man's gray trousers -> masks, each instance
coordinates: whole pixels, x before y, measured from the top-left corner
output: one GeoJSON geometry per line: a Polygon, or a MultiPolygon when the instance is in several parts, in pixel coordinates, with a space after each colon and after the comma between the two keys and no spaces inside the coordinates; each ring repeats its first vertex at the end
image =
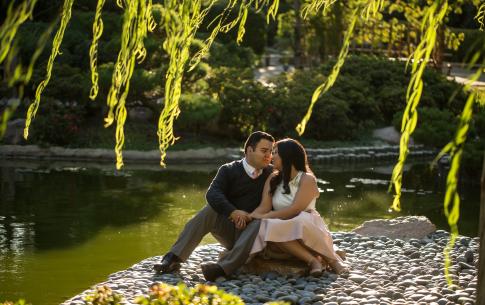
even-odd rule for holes
{"type": "Polygon", "coordinates": [[[180,258],[182,261],[186,261],[195,248],[197,247],[202,239],[207,233],[211,233],[228,251],[218,262],[228,276],[244,264],[247,260],[254,241],[259,231],[261,221],[258,218],[251,221],[244,230],[238,230],[232,222],[226,217],[216,212],[210,205],[206,205],[203,209],[196,214],[185,226],[178,239],[172,247],[170,251],[180,258]]]}

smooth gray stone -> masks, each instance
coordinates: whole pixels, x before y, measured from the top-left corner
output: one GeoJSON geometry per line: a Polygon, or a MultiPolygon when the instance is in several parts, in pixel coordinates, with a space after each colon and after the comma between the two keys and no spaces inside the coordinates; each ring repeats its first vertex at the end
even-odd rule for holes
{"type": "Polygon", "coordinates": [[[277,299],[280,301],[285,301],[290,303],[294,305],[294,304],[298,304],[298,298],[299,300],[298,296],[294,295],[286,295],[288,296],[284,296],[277,299]]]}
{"type": "Polygon", "coordinates": [[[255,294],[253,298],[258,301],[261,302],[265,303],[266,302],[272,301],[273,300],[269,297],[265,295],[259,294],[255,294]]]}
{"type": "Polygon", "coordinates": [[[311,298],[307,297],[304,297],[299,300],[299,304],[310,304],[312,302],[311,298]]]}
{"type": "Polygon", "coordinates": [[[359,284],[363,283],[367,278],[368,277],[356,275],[350,275],[348,279],[355,282],[359,284]]]}
{"type": "Polygon", "coordinates": [[[341,305],[359,305],[359,302],[358,302],[354,300],[350,300],[352,301],[346,301],[339,304],[341,305]]]}
{"type": "Polygon", "coordinates": [[[420,299],[419,298],[419,302],[424,302],[429,303],[438,301],[440,299],[436,296],[432,295],[429,295],[424,297],[420,299]]]}
{"type": "Polygon", "coordinates": [[[356,291],[354,291],[350,293],[350,296],[354,298],[363,298],[367,297],[367,294],[365,292],[358,290],[356,291]]]}

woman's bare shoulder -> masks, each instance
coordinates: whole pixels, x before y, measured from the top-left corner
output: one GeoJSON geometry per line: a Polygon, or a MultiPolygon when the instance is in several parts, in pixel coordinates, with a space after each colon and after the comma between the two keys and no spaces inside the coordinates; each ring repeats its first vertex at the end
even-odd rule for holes
{"type": "Polygon", "coordinates": [[[314,175],[313,173],[306,172],[302,174],[301,181],[307,183],[317,183],[317,179],[314,175]]]}

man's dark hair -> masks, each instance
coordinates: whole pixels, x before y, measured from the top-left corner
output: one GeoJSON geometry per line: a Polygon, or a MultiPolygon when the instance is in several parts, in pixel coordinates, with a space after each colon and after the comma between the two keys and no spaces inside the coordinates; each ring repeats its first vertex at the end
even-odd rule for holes
{"type": "Polygon", "coordinates": [[[262,131],[257,131],[250,134],[250,135],[247,139],[244,146],[244,151],[246,154],[248,146],[253,148],[253,150],[254,150],[259,142],[263,139],[265,139],[272,142],[275,142],[274,137],[267,133],[262,131]]]}

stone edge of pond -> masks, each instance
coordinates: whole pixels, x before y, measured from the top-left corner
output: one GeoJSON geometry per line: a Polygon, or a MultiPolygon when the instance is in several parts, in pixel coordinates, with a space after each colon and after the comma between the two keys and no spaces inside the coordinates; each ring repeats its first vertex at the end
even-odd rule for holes
{"type": "MultiPolygon", "coordinates": [[[[0,145],[0,157],[7,159],[34,160],[63,160],[97,162],[115,162],[115,153],[113,149],[85,148],[41,147],[37,145],[0,145]]],[[[399,145],[380,145],[370,146],[338,147],[330,148],[307,148],[308,157],[313,163],[340,162],[367,162],[387,160],[394,160],[399,154],[399,145]]],[[[244,154],[240,148],[221,148],[205,147],[205,148],[181,150],[182,151],[167,151],[166,161],[171,162],[198,161],[202,162],[207,161],[225,161],[234,160],[239,158],[244,154]]],[[[123,155],[124,160],[140,163],[160,162],[160,154],[159,150],[144,151],[124,150],[123,155]]],[[[436,156],[436,150],[432,149],[428,149],[421,145],[413,145],[410,149],[410,153],[409,158],[429,158],[436,156]]]]}
{"type": "MultiPolygon", "coordinates": [[[[115,162],[115,153],[113,149],[81,148],[45,147],[40,147],[37,145],[0,145],[0,157],[10,159],[26,159],[49,160],[65,160],[88,161],[98,161],[115,162]]],[[[191,161],[198,160],[202,161],[221,160],[230,160],[239,158],[241,154],[240,148],[219,148],[207,147],[198,149],[191,149],[180,151],[167,151],[166,161],[191,161]]],[[[143,151],[123,150],[123,159],[138,162],[160,162],[160,150],[143,151]]]]}
{"type": "Polygon", "coordinates": [[[84,305],[83,298],[97,285],[107,285],[115,292],[125,296],[124,304],[133,304],[135,296],[148,295],[148,290],[151,285],[162,282],[173,285],[182,282],[191,287],[199,283],[213,284],[230,293],[240,296],[246,304],[258,305],[273,300],[283,300],[295,305],[320,305],[391,304],[415,304],[420,303],[445,305],[456,304],[473,304],[476,297],[479,241],[477,237],[459,236],[451,253],[452,263],[450,271],[454,284],[449,287],[444,276],[443,248],[448,244],[450,234],[442,230],[438,230],[421,239],[393,239],[383,236],[366,237],[352,232],[332,232],[336,245],[347,252],[347,261],[351,270],[349,274],[338,276],[334,273],[326,272],[319,278],[293,275],[282,275],[271,272],[259,275],[240,273],[226,279],[221,277],[214,283],[205,281],[200,269],[201,262],[216,261],[223,248],[217,244],[198,246],[178,273],[157,275],[152,270],[153,264],[161,259],[161,255],[145,259],[127,269],[111,274],[105,282],[99,283],[66,301],[61,305],[84,305]]]}

